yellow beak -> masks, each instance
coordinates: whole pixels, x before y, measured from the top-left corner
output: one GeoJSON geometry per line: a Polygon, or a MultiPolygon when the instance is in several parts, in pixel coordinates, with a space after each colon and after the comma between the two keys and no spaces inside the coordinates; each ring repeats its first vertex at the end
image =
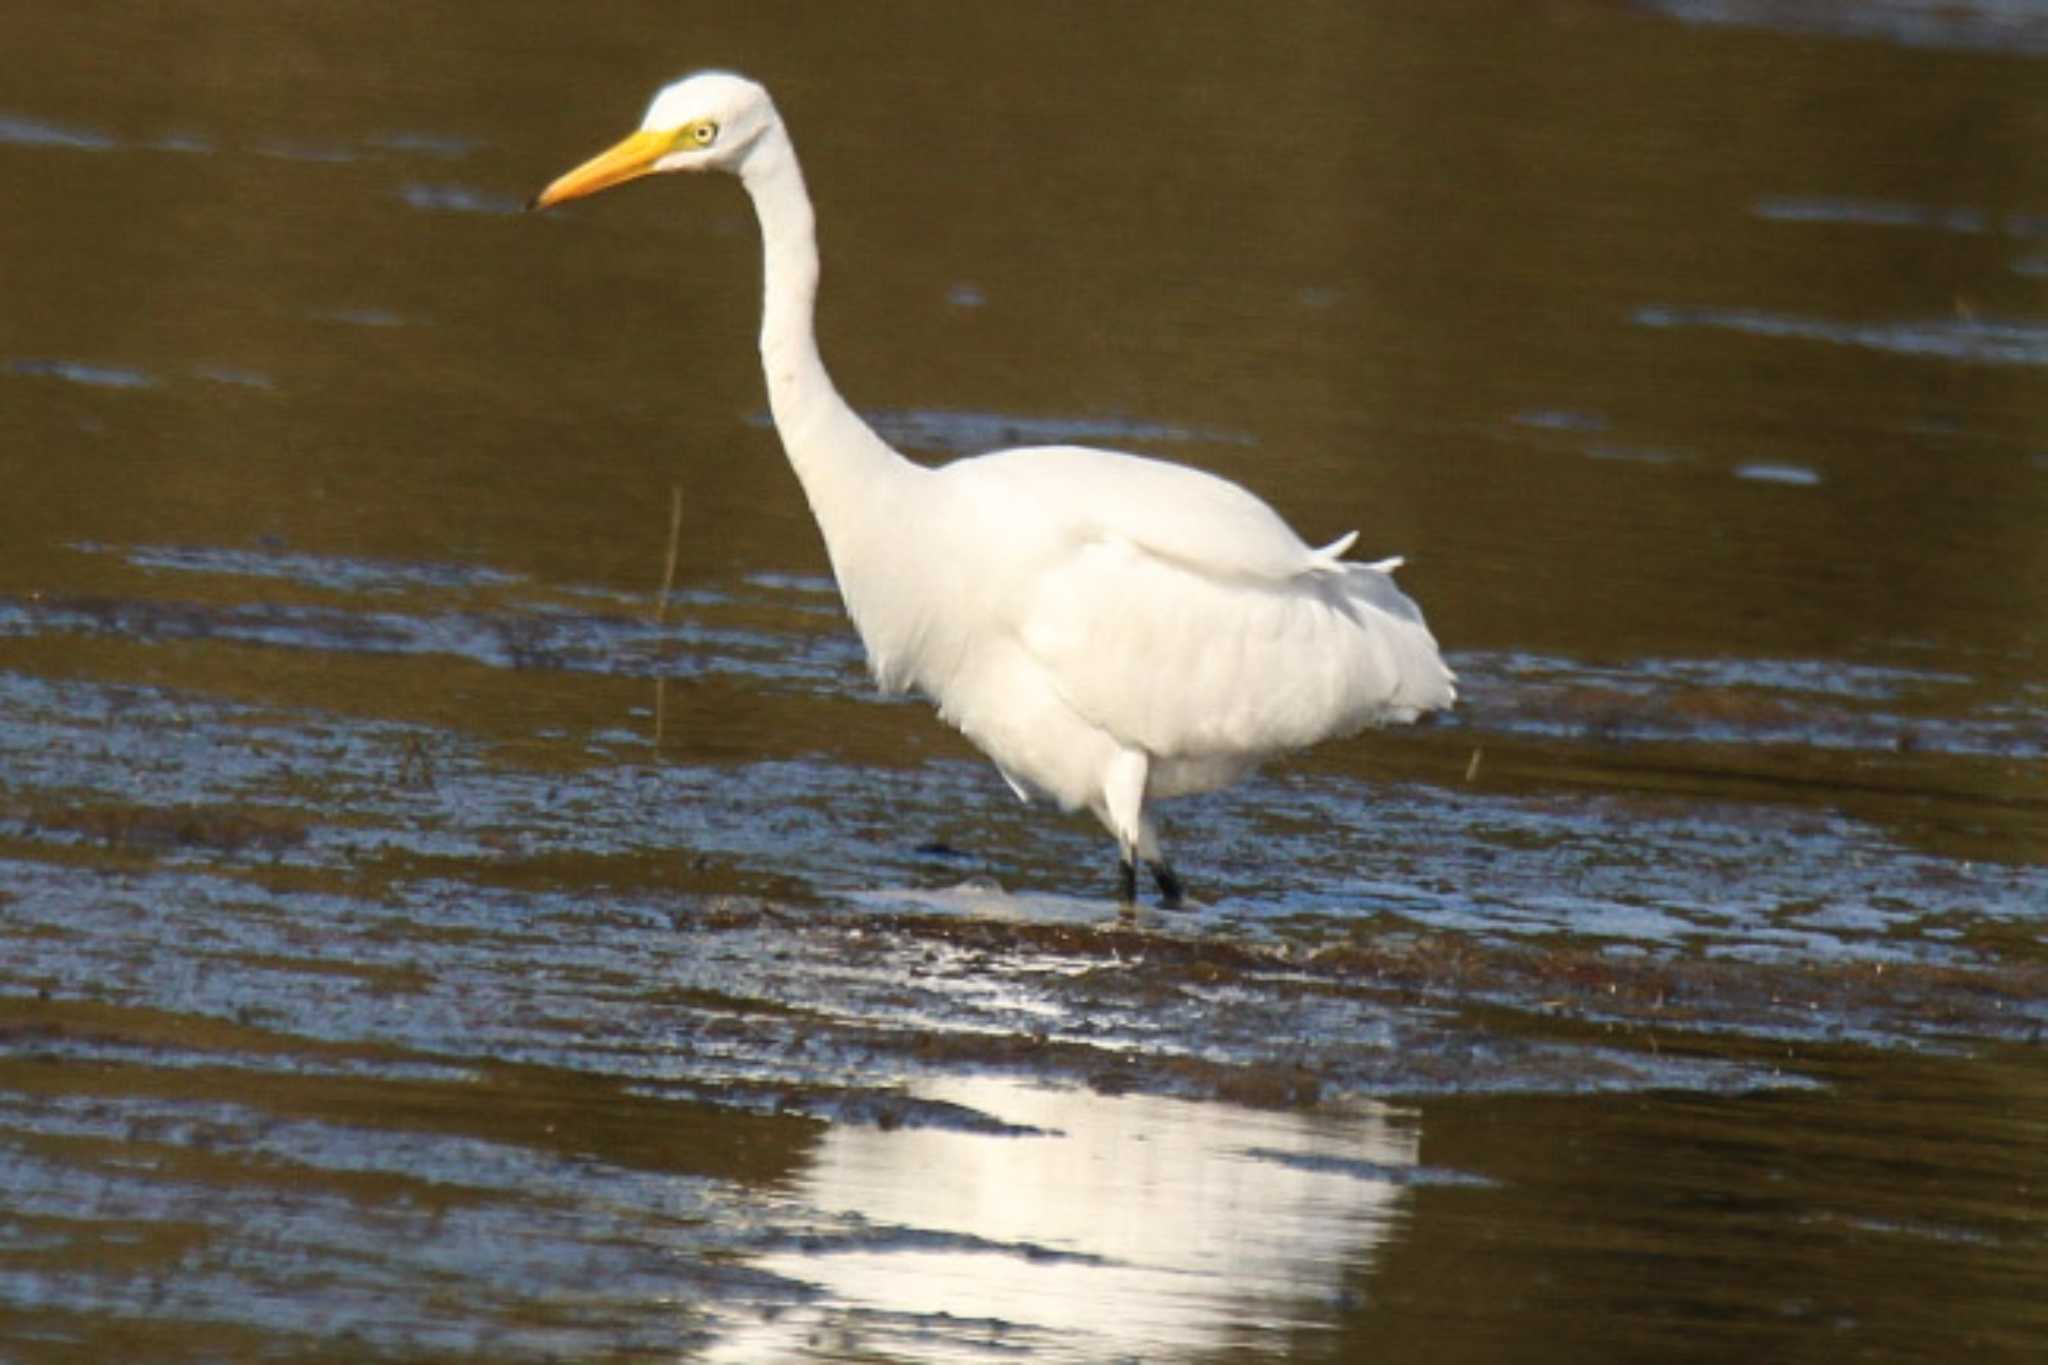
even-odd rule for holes
{"type": "Polygon", "coordinates": [[[655,162],[674,148],[673,134],[642,129],[553,181],[532,200],[528,207],[534,210],[544,209],[564,201],[585,196],[653,172],[655,162]]]}

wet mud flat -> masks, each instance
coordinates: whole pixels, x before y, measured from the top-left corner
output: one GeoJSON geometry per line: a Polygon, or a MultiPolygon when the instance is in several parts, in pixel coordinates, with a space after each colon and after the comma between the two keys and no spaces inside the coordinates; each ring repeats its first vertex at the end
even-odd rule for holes
{"type": "Polygon", "coordinates": [[[143,1347],[162,1359],[977,1359],[1334,1358],[1450,1337],[1483,1354],[1541,1321],[1564,1327],[1628,1294],[1635,1344],[1680,1359],[1759,1347],[1796,1359],[1847,1340],[1945,1342],[1944,1316],[1894,1303],[1886,1277],[1950,1267],[1990,1358],[2023,1358],[2048,1232],[2040,1181],[2048,873],[2024,855],[2039,832],[2039,706],[1969,679],[1766,661],[1603,666],[1514,655],[1458,658],[1473,703],[1454,724],[1387,739],[1379,778],[1297,767],[1185,811],[1173,832],[1208,861],[1194,911],[1116,910],[1092,829],[1018,807],[978,763],[942,750],[913,766],[844,748],[800,716],[879,706],[915,736],[930,718],[868,697],[814,581],[773,579],[700,590],[657,626],[639,603],[450,569],[87,546],[143,575],[101,597],[0,602],[21,665],[0,674],[6,783],[0,807],[0,1138],[10,1198],[0,1229],[5,1338],[24,1359],[93,1359],[143,1347]],[[726,753],[698,725],[746,700],[766,715],[726,753]],[[1640,1260],[1677,1280],[1633,1291],[1613,1271],[1640,1260]],[[1440,1285],[1424,1271],[1445,1256],[1476,1269],[1440,1285]],[[297,694],[314,663],[324,704],[297,694]],[[1503,1256],[1499,1226],[1532,1240],[1503,1256]]]}
{"type": "MultiPolygon", "coordinates": [[[[90,1359],[143,1347],[156,1359],[377,1359],[1148,1359],[1226,1350],[1239,1358],[1331,1358],[1460,1306],[1464,1289],[1413,1282],[1404,1254],[1498,1255],[1496,1218],[1549,1245],[1555,1260],[1491,1270],[1575,1323],[1632,1257],[1682,1274],[1676,1287],[1630,1291],[1649,1343],[1685,1359],[1771,1342],[1790,1354],[1868,1334],[1936,1350],[1952,1338],[1948,1313],[1888,1311],[1882,1275],[1940,1267],[1982,1318],[1988,1357],[2022,1359],[2041,1323],[2031,1286],[2045,1246],[2038,1186],[2041,972],[1621,963],[1585,952],[1476,948],[1462,935],[1409,935],[1303,954],[1127,924],[1003,922],[971,915],[821,910],[719,897],[658,910],[498,900],[489,924],[410,931],[339,916],[284,926],[290,946],[247,941],[182,951],[135,939],[102,945],[90,972],[52,982],[59,949],[0,1003],[9,1342],[29,1359],[90,1359]],[[1767,1247],[1776,1272],[1759,1278],[1721,1259],[1767,1247]],[[1542,1156],[1573,1148],[1565,1183],[1542,1156]]],[[[176,889],[96,872],[93,899],[127,918],[176,889]]],[[[1466,1330],[1481,1347],[1514,1327],[1473,1310],[1466,1330]]],[[[7,917],[17,963],[25,934],[18,900],[7,917]]]]}

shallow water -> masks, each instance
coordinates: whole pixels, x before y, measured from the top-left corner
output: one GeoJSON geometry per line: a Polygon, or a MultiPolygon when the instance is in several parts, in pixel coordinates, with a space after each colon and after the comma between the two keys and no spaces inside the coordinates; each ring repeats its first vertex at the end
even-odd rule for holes
{"type": "Polygon", "coordinates": [[[0,1357],[16,1359],[760,1360],[2037,1359],[2048,1261],[2048,551],[2043,14],[2015,5],[1755,3],[1239,7],[864,10],[859,24],[793,6],[698,18],[678,50],[668,7],[436,9],[22,7],[0,19],[17,78],[0,101],[0,157],[18,201],[0,227],[0,959],[0,1357]],[[1319,544],[1357,526],[1362,554],[1396,554],[1461,677],[1461,707],[1440,723],[1329,747],[1165,814],[1194,910],[1116,915],[1108,843],[1089,823],[1029,808],[922,704],[876,698],[765,415],[751,346],[758,257],[731,185],[653,183],[540,219],[516,211],[535,186],[628,127],[660,80],[710,62],[766,78],[804,150],[828,257],[822,339],[841,384],[887,435],[924,459],[1015,442],[1086,440],[1185,460],[1245,480],[1319,544]]]}

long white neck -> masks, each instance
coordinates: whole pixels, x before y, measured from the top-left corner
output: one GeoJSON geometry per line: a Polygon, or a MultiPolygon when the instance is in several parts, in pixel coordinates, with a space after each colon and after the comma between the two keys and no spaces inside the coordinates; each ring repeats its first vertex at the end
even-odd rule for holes
{"type": "Polygon", "coordinates": [[[843,588],[851,589],[847,575],[865,530],[878,524],[874,508],[885,507],[899,486],[922,471],[885,444],[839,395],[819,356],[814,329],[814,306],[820,270],[813,212],[793,146],[779,120],[764,131],[742,165],[741,178],[754,204],[763,240],[764,291],[760,346],[772,418],[822,532],[843,588]]]}

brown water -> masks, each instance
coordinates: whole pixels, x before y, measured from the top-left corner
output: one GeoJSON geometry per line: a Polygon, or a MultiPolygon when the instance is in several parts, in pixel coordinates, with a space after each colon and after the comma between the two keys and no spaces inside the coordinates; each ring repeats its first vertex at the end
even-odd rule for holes
{"type": "Polygon", "coordinates": [[[2030,3],[948,6],[260,6],[15,5],[0,16],[10,75],[0,102],[0,797],[0,1360],[2038,1360],[2048,1348],[2048,271],[2048,11],[2030,3]],[[804,153],[827,252],[822,345],[848,395],[918,455],[1069,438],[1168,455],[1244,480],[1318,543],[1358,526],[1365,554],[1402,553],[1466,697],[1449,723],[1337,745],[1167,815],[1198,910],[1117,919],[1106,842],[1090,824],[1027,808],[923,706],[876,699],[764,412],[753,348],[758,260],[745,199],[730,183],[648,183],[542,219],[517,212],[535,187],[632,126],[657,84],[707,63],[743,68],[771,85],[804,153]],[[657,620],[673,487],[682,490],[675,586],[657,620]]]}

